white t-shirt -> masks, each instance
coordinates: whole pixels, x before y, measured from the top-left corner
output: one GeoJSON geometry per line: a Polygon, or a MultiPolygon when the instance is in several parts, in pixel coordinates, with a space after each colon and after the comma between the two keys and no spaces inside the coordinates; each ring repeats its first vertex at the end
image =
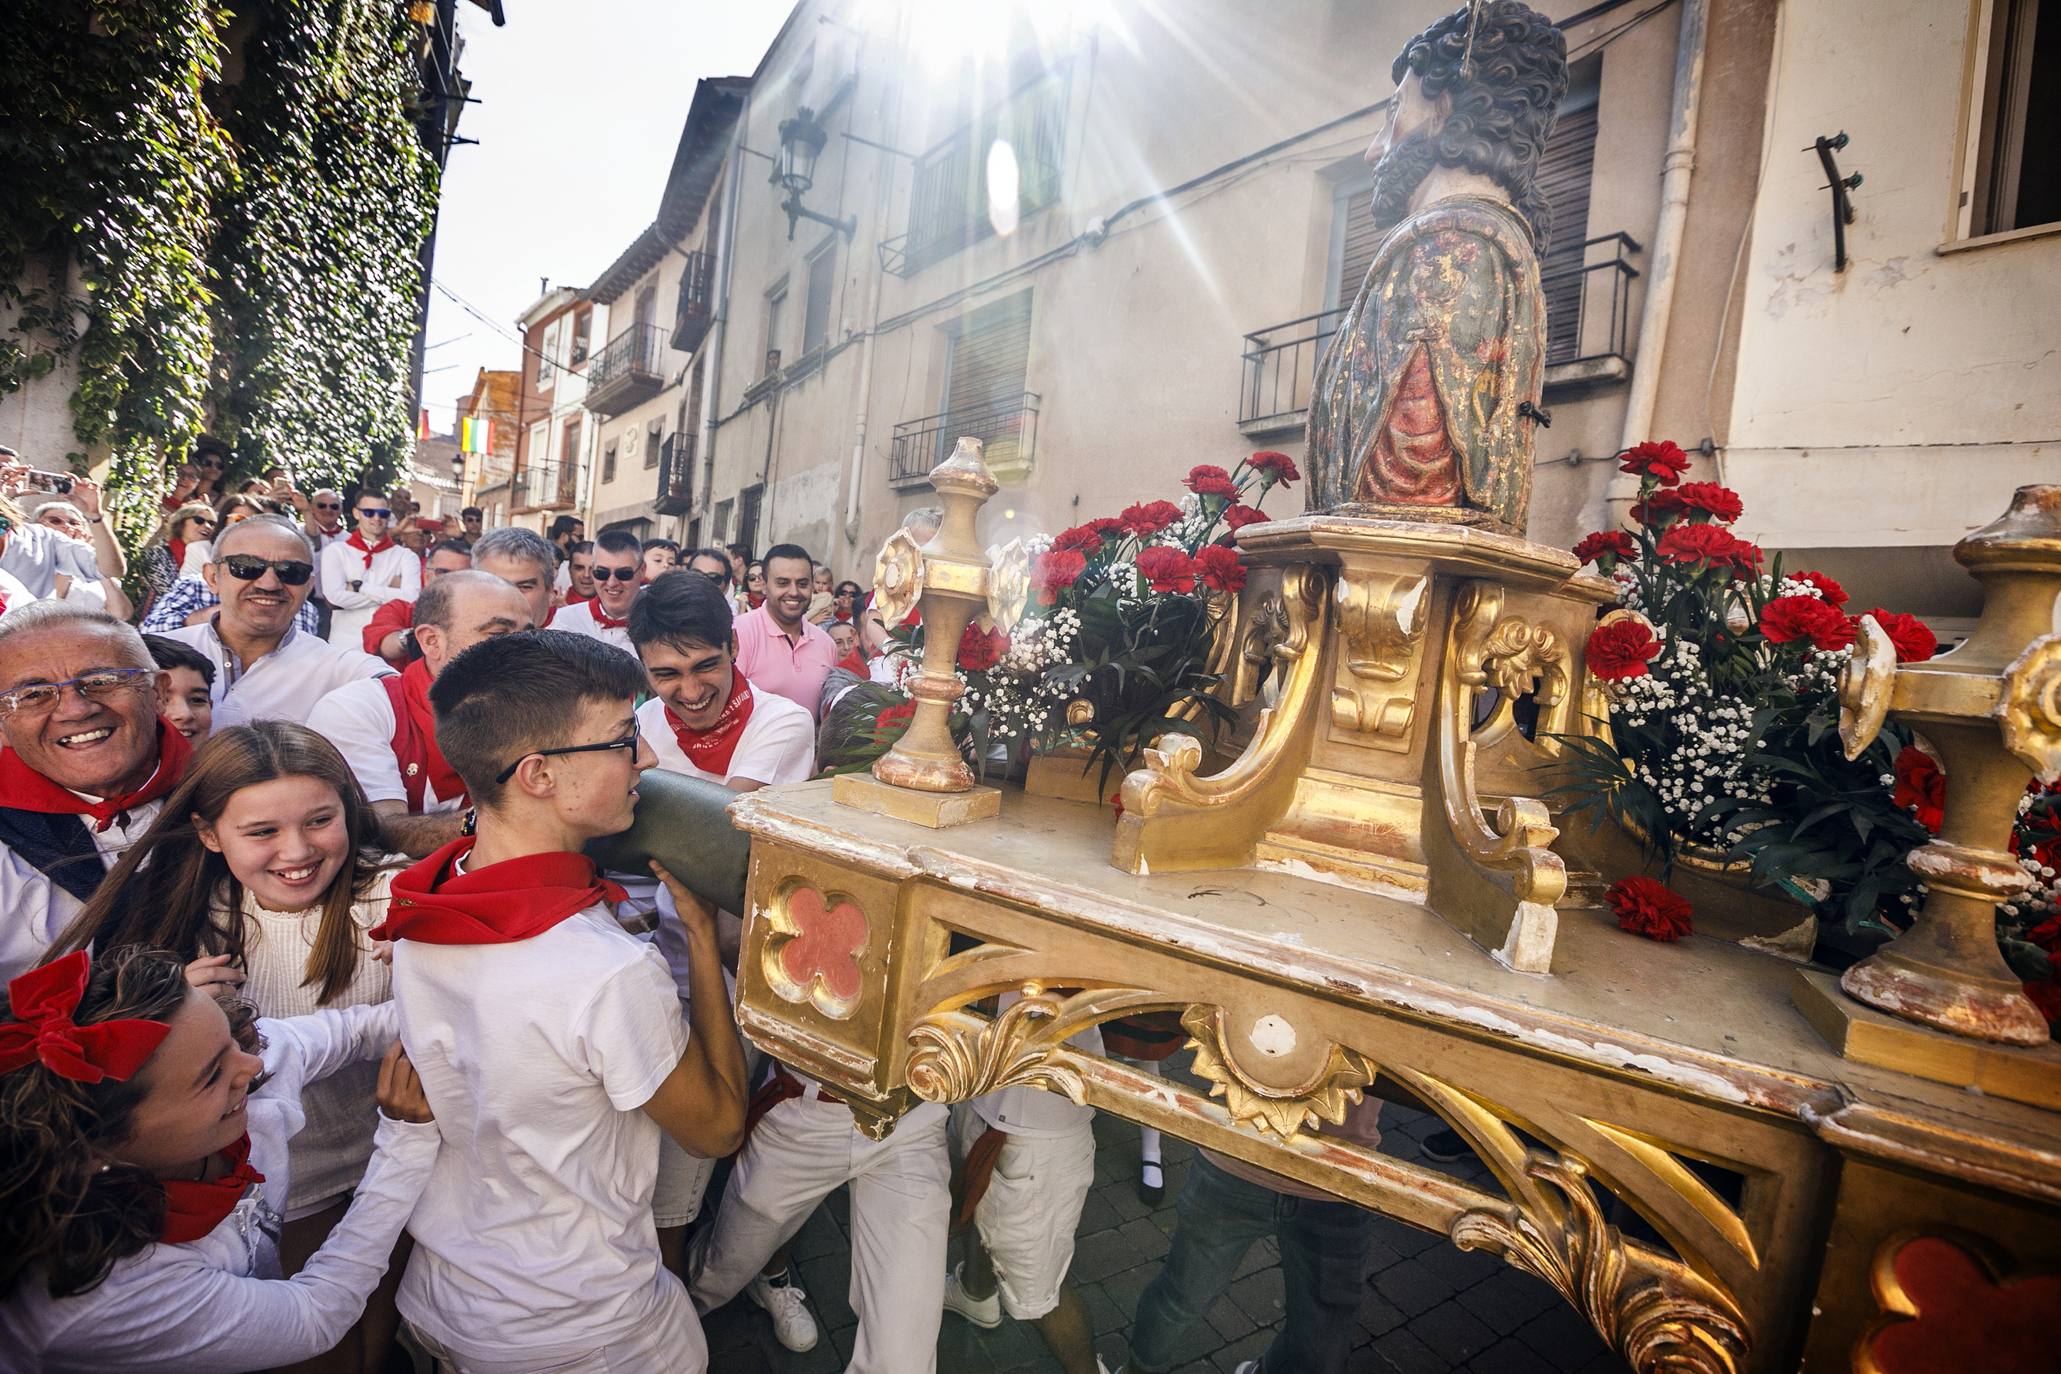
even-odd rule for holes
{"type": "Polygon", "coordinates": [[[815,773],[815,723],[806,709],[782,696],[754,689],[753,711],[741,734],[726,774],[720,776],[698,767],[687,758],[673,732],[663,700],[653,697],[637,709],[641,735],[654,751],[659,768],[726,785],[734,778],[772,784],[805,781],[815,773]]]}
{"type": "Polygon", "coordinates": [[[0,1311],[0,1368],[63,1374],[200,1374],[265,1369],[307,1359],[332,1348],[358,1319],[428,1178],[440,1143],[436,1123],[411,1124],[380,1117],[376,1152],[348,1212],[306,1266],[292,1279],[281,1279],[276,1234],[290,1184],[287,1141],[303,1127],[302,1089],[351,1063],[381,1057],[397,1032],[390,1005],[326,1010],[310,1016],[258,1022],[268,1079],[246,1100],[252,1164],[265,1177],[209,1235],[185,1244],[158,1243],[117,1263],[104,1281],[84,1295],[53,1300],[40,1273],[31,1273],[0,1311]]]}
{"type": "Polygon", "coordinates": [[[355,649],[362,647],[362,632],[380,605],[393,600],[415,601],[421,589],[421,559],[412,551],[397,544],[369,556],[344,540],[326,544],[320,555],[320,590],[323,598],[333,609],[329,642],[355,649]],[[350,582],[359,581],[360,589],[352,590],[350,582]]]}
{"type": "Polygon", "coordinates": [[[347,682],[389,675],[391,666],[351,645],[329,643],[292,627],[276,648],[245,668],[220,638],[211,619],[200,624],[167,631],[167,637],[186,643],[208,657],[216,669],[211,691],[214,730],[262,719],[281,719],[305,724],[319,700],[347,682]]]}
{"type": "MultiPolygon", "coordinates": [[[[0,986],[39,963],[50,946],[83,907],[78,899],[10,848],[0,844],[0,986]]],[[[126,812],[126,826],[119,817],[105,832],[96,832],[91,817],[82,818],[106,869],[111,868],[125,850],[147,831],[163,805],[161,799],[138,804],[126,812]]]]}
{"type": "Polygon", "coordinates": [[[0,568],[0,604],[9,609],[28,604],[33,601],[40,599],[25,583],[3,568],[0,568]]]}
{"type": "Polygon", "coordinates": [[[655,1316],[675,1280],[662,1266],[650,1215],[661,1131],[640,1109],[674,1069],[688,1042],[680,1001],[660,954],[623,930],[600,903],[527,940],[473,946],[396,941],[392,969],[404,1043],[432,1104],[446,1146],[409,1228],[417,1243],[398,1297],[408,1320],[462,1358],[564,1359],[622,1338],[655,1316]]]}
{"type": "Polygon", "coordinates": [[[615,646],[634,656],[635,652],[628,635],[626,626],[604,627],[597,622],[593,613],[594,602],[590,601],[559,608],[550,623],[549,628],[584,635],[615,646]]]}
{"type": "MultiPolygon", "coordinates": [[[[397,720],[386,686],[380,681],[369,679],[346,683],[320,700],[308,717],[307,726],[331,742],[345,759],[370,802],[408,799],[400,762],[392,747],[397,720]]],[[[439,798],[431,782],[423,781],[423,814],[454,810],[460,805],[462,793],[447,799],[439,798]]]]}
{"type": "Polygon", "coordinates": [[[37,598],[50,596],[54,589],[56,575],[61,574],[96,584],[102,576],[92,544],[70,538],[47,526],[31,522],[13,529],[8,536],[5,548],[0,550],[0,570],[13,575],[37,598]]]}

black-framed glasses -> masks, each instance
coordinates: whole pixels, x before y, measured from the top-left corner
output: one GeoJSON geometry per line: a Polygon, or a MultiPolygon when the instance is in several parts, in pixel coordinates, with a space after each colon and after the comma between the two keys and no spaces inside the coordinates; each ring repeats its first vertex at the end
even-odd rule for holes
{"type": "Polygon", "coordinates": [[[304,586],[310,579],[314,571],[312,563],[298,560],[268,560],[254,555],[238,554],[225,556],[219,561],[233,577],[246,582],[254,581],[263,576],[268,568],[276,574],[281,582],[288,586],[304,586]]]}
{"type": "Polygon", "coordinates": [[[100,670],[55,683],[37,683],[0,695],[0,713],[30,717],[38,717],[49,713],[59,705],[65,688],[72,687],[88,702],[103,704],[125,691],[154,685],[158,669],[153,667],[100,670]]]}
{"type": "Polygon", "coordinates": [[[548,757],[623,749],[632,751],[633,759],[641,741],[641,730],[634,722],[628,735],[611,741],[533,750],[516,759],[499,772],[495,778],[496,785],[505,785],[524,761],[532,757],[548,757]]]}
{"type": "Polygon", "coordinates": [[[641,570],[635,567],[623,568],[593,567],[592,576],[598,581],[619,580],[630,583],[640,576],[641,570]]]}
{"type": "Polygon", "coordinates": [[[356,513],[360,518],[373,519],[390,519],[393,511],[389,508],[367,507],[358,507],[356,513]]]}

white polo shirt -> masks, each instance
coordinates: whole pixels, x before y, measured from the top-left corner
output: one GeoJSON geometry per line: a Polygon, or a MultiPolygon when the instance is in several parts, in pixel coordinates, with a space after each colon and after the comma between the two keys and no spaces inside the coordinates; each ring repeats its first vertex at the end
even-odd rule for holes
{"type": "Polygon", "coordinates": [[[547,628],[583,635],[600,640],[635,656],[635,652],[628,635],[626,626],[604,627],[597,622],[593,613],[594,601],[559,607],[547,628]]]}
{"type": "Polygon", "coordinates": [[[388,675],[392,670],[385,662],[354,647],[327,643],[292,626],[277,647],[251,665],[243,665],[220,639],[213,620],[166,632],[168,637],[190,645],[208,658],[216,669],[211,691],[214,730],[262,719],[281,719],[305,724],[316,705],[325,695],[348,682],[388,675]]]}
{"type": "Polygon", "coordinates": [[[772,785],[806,780],[815,773],[815,724],[807,710],[784,697],[754,688],[752,713],[741,734],[726,775],[718,775],[699,768],[688,759],[675,736],[663,700],[653,697],[637,709],[640,733],[655,753],[659,768],[726,785],[735,777],[772,785]]]}
{"type": "MultiPolygon", "coordinates": [[[[307,726],[333,743],[349,765],[366,796],[371,802],[408,799],[400,762],[392,747],[397,722],[386,684],[371,678],[346,683],[321,699],[307,718],[307,726]]],[[[431,782],[423,781],[423,814],[447,811],[460,807],[462,794],[439,799],[431,782]]]]}

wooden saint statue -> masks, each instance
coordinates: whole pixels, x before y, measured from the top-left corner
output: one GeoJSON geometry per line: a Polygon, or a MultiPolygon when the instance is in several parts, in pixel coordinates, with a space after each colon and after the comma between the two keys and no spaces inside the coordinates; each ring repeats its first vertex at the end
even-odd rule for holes
{"type": "Polygon", "coordinates": [[[1547,228],[1547,207],[1535,184],[1536,167],[1568,80],[1563,36],[1549,19],[1515,0],[1473,0],[1410,40],[1393,65],[1397,91],[1385,130],[1369,148],[1376,224],[1384,233],[1363,284],[1318,367],[1309,418],[1307,461],[1311,511],[1479,524],[1521,536],[1525,530],[1547,337],[1538,263],[1547,228]]]}

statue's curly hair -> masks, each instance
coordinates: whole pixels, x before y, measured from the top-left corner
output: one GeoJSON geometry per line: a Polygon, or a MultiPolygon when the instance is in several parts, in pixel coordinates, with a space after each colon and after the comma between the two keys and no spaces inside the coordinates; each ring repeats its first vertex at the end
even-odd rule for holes
{"type": "MultiPolygon", "coordinates": [[[[156,1242],[168,1204],[164,1186],[149,1170],[112,1160],[110,1152],[128,1139],[145,1092],[136,1077],[87,1085],[33,1063],[0,1076],[0,1300],[11,1296],[28,1275],[36,1273],[54,1299],[72,1296],[95,1288],[118,1261],[156,1242]]],[[[73,1020],[82,1026],[123,1019],[170,1020],[189,996],[183,963],[168,952],[125,945],[97,956],[73,1020]]],[[[255,1012],[246,1002],[225,1003],[233,1036],[246,1052],[258,1052],[255,1012]]],[[[0,999],[0,1024],[15,1019],[0,999]]]]}
{"type": "Polygon", "coordinates": [[[1449,98],[1450,110],[1435,141],[1438,162],[1487,176],[1503,187],[1531,227],[1542,252],[1550,232],[1550,209],[1534,182],[1538,165],[1560,101],[1569,86],[1564,35],[1550,19],[1517,0],[1486,0],[1474,16],[1470,40],[1470,5],[1463,4],[1408,42],[1393,64],[1392,77],[1398,86],[1414,73],[1428,99],[1449,98]]]}

